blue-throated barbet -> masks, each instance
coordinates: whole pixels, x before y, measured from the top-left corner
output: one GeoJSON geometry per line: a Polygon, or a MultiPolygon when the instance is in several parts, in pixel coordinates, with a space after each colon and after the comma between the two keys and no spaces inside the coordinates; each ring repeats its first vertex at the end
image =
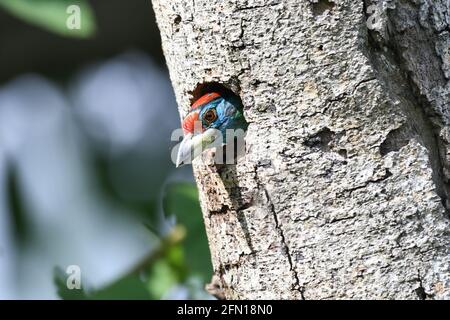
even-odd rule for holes
{"type": "Polygon", "coordinates": [[[246,131],[248,125],[243,116],[243,108],[239,99],[229,94],[222,94],[215,92],[211,92],[202,96],[193,103],[190,111],[184,119],[182,123],[184,134],[184,138],[179,147],[176,164],[177,167],[186,163],[198,156],[205,149],[225,144],[227,140],[227,132],[230,133],[229,129],[246,131]]]}

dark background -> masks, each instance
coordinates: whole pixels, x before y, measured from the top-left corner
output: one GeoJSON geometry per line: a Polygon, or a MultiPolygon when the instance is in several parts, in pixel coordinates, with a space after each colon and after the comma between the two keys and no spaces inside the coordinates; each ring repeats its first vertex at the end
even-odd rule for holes
{"type": "Polygon", "coordinates": [[[0,81],[3,83],[18,74],[26,72],[36,72],[55,77],[66,77],[82,66],[97,60],[107,59],[130,49],[139,49],[146,53],[159,67],[166,68],[160,42],[160,38],[150,1],[146,0],[91,0],[90,2],[94,11],[98,28],[97,34],[89,39],[80,39],[63,37],[26,23],[22,20],[4,11],[0,11],[0,37],[1,41],[0,60],[1,65],[0,74],[0,81]]]}

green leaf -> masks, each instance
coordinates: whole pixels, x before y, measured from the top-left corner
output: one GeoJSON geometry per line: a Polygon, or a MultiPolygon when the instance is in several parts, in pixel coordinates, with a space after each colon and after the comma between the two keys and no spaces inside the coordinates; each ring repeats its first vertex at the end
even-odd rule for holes
{"type": "Polygon", "coordinates": [[[178,223],[185,226],[187,233],[186,238],[183,244],[186,262],[191,272],[200,276],[205,281],[209,281],[212,275],[212,268],[209,248],[201,211],[198,198],[198,192],[195,185],[187,183],[170,184],[166,189],[163,201],[163,207],[166,215],[175,215],[178,223]]]}
{"type": "Polygon", "coordinates": [[[37,26],[41,27],[49,31],[57,33],[64,36],[83,38],[87,38],[93,36],[96,31],[96,27],[95,18],[91,7],[86,0],[0,0],[0,6],[15,16],[37,26]],[[73,5],[78,6],[80,10],[80,28],[70,29],[67,24],[69,19],[77,14],[67,9],[73,5]]]}
{"type": "Polygon", "coordinates": [[[147,287],[152,297],[156,299],[160,299],[167,291],[179,282],[179,278],[177,273],[175,269],[173,269],[168,260],[160,259],[153,264],[152,269],[147,282],[147,287]]]}

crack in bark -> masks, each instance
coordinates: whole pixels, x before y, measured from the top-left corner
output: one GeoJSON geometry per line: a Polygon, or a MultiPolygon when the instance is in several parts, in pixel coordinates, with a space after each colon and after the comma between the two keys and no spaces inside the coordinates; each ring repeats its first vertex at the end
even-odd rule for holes
{"type": "Polygon", "coordinates": [[[342,101],[348,97],[348,93],[346,92],[344,92],[342,93],[336,97],[326,99],[327,102],[338,102],[342,101]]]}
{"type": "Polygon", "coordinates": [[[363,189],[369,185],[369,184],[382,182],[392,176],[392,173],[387,169],[385,169],[385,174],[381,177],[377,179],[369,180],[368,180],[362,185],[358,186],[348,189],[344,189],[341,193],[341,194],[344,192],[349,192],[349,196],[350,195],[355,191],[362,189],[363,189]]]}
{"type": "Polygon", "coordinates": [[[276,2],[276,3],[261,5],[257,6],[241,7],[237,7],[236,10],[237,12],[241,11],[252,10],[264,8],[271,7],[275,6],[280,4],[282,2],[276,2]]]}
{"type": "Polygon", "coordinates": [[[253,256],[257,254],[257,252],[258,251],[254,250],[248,253],[242,252],[239,256],[238,261],[225,263],[221,263],[220,269],[227,271],[234,268],[239,268],[243,262],[245,257],[246,258],[253,256]]]}
{"type": "Polygon", "coordinates": [[[234,200],[231,207],[228,205],[222,204],[220,208],[214,211],[209,211],[209,215],[211,216],[215,214],[236,214],[237,219],[240,225],[246,241],[249,248],[251,252],[255,252],[254,248],[251,235],[248,226],[247,220],[244,213],[242,211],[249,208],[253,205],[253,199],[246,201],[243,198],[239,186],[235,185],[231,186],[227,186],[227,184],[224,180],[228,179],[232,179],[233,181],[237,181],[237,175],[235,171],[235,167],[226,165],[222,169],[218,165],[214,165],[215,171],[218,175],[224,184],[225,188],[229,195],[233,195],[234,200]],[[228,175],[228,178],[224,177],[224,175],[228,175]]]}
{"type": "Polygon", "coordinates": [[[303,300],[305,300],[304,298],[303,291],[304,293],[304,288],[300,287],[300,282],[297,271],[295,269],[290,251],[285,238],[284,233],[279,223],[278,217],[275,209],[268,192],[266,188],[262,187],[265,195],[269,203],[269,207],[274,219],[275,223],[275,227],[279,232],[280,238],[281,236],[281,241],[284,247],[290,267],[290,269],[293,273],[294,279],[295,281],[293,286],[293,290],[298,290],[300,293],[303,300]]]}
{"type": "Polygon", "coordinates": [[[377,80],[377,78],[375,77],[370,77],[372,78],[362,80],[356,84],[356,85],[353,89],[351,95],[352,95],[358,90],[360,86],[366,83],[377,80]]]}
{"type": "Polygon", "coordinates": [[[419,282],[419,287],[415,289],[415,291],[420,300],[425,300],[429,298],[433,298],[433,295],[426,292],[424,287],[423,284],[422,277],[420,273],[420,270],[418,270],[418,274],[417,279],[419,282]]]}
{"type": "Polygon", "coordinates": [[[353,219],[357,216],[353,215],[351,216],[350,216],[339,218],[335,218],[329,221],[329,223],[333,223],[349,220],[353,219]]]}
{"type": "Polygon", "coordinates": [[[302,300],[306,300],[304,296],[305,288],[300,285],[300,280],[297,272],[294,265],[291,253],[286,241],[283,229],[281,227],[275,207],[271,199],[268,191],[263,184],[262,184],[257,172],[257,168],[255,168],[255,176],[258,187],[258,190],[263,190],[265,196],[267,201],[275,223],[275,227],[279,234],[281,239],[281,243],[285,251],[290,268],[290,270],[293,273],[294,283],[292,287],[292,290],[298,291],[302,300]]]}
{"type": "Polygon", "coordinates": [[[230,212],[230,207],[228,205],[224,204],[222,204],[220,208],[215,210],[209,210],[209,216],[217,215],[226,214],[230,212]]]}
{"type": "Polygon", "coordinates": [[[238,220],[244,235],[247,245],[249,248],[251,252],[255,252],[254,246],[253,245],[252,238],[250,234],[247,221],[243,212],[239,211],[237,213],[237,218],[238,220]]]}
{"type": "MultiPolygon", "coordinates": [[[[322,111],[314,111],[313,113],[307,114],[301,114],[299,118],[301,120],[314,117],[318,115],[323,115],[328,109],[328,107],[326,107],[321,110],[322,111]]],[[[330,99],[329,101],[331,101],[330,99]]]]}

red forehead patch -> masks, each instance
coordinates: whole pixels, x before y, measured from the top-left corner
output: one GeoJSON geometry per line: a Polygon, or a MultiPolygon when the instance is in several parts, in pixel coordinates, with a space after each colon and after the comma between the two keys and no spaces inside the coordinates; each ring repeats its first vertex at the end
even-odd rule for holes
{"type": "Polygon", "coordinates": [[[193,105],[192,106],[192,110],[193,110],[206,104],[219,97],[220,97],[220,94],[216,92],[212,92],[204,95],[195,101],[193,105]]]}
{"type": "Polygon", "coordinates": [[[182,127],[185,134],[192,133],[194,132],[195,127],[195,122],[198,121],[199,121],[199,111],[191,111],[193,112],[189,113],[183,121],[182,123],[182,127]]]}

